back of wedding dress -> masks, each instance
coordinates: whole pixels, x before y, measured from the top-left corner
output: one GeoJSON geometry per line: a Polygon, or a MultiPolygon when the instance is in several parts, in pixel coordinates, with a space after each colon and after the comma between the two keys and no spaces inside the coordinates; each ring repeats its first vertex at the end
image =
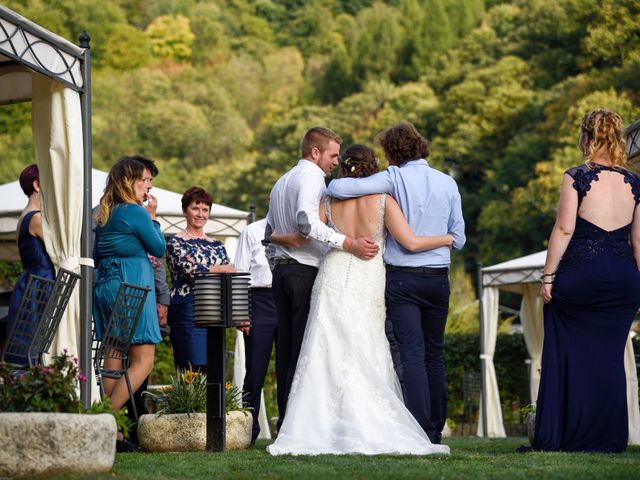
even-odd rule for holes
{"type": "MultiPolygon", "coordinates": [[[[364,261],[345,251],[331,249],[321,264],[313,289],[310,312],[293,383],[287,405],[287,414],[276,441],[267,448],[272,455],[289,454],[299,455],[360,453],[365,454],[415,454],[448,453],[448,446],[431,444],[427,436],[404,405],[399,383],[393,367],[389,347],[384,328],[386,313],[384,294],[385,288],[385,270],[382,258],[384,242],[384,216],[385,196],[381,195],[376,203],[369,199],[369,207],[376,204],[377,220],[373,226],[371,238],[379,244],[381,250],[373,260],[364,261]]],[[[338,225],[345,225],[348,219],[331,212],[331,200],[326,200],[328,224],[339,231],[338,225]]],[[[354,209],[349,207],[352,216],[366,214],[371,221],[371,211],[362,212],[363,204],[354,209]]]]}

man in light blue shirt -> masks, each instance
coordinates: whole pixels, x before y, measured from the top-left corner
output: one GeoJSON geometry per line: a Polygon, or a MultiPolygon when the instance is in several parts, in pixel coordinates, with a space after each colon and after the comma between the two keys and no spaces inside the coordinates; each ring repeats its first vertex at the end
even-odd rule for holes
{"type": "MultiPolygon", "coordinates": [[[[395,366],[403,386],[406,405],[434,443],[440,443],[446,416],[446,390],[444,356],[444,333],[448,311],[450,288],[448,274],[451,251],[447,246],[428,251],[412,253],[405,249],[392,237],[387,236],[384,258],[387,269],[386,287],[387,331],[395,366]]],[[[422,137],[412,124],[405,122],[383,131],[379,137],[390,167],[385,171],[363,179],[346,178],[331,181],[326,194],[339,198],[348,198],[377,193],[389,193],[397,200],[415,235],[444,235],[448,233],[454,236],[453,249],[460,250],[466,241],[460,196],[455,179],[430,167],[426,159],[430,150],[428,141],[422,137]]]]}

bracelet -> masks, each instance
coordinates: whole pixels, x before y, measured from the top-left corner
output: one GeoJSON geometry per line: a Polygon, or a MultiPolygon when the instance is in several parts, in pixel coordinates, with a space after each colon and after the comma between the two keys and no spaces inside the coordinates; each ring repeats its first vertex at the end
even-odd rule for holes
{"type": "Polygon", "coordinates": [[[557,273],[555,272],[551,273],[544,273],[543,272],[542,277],[549,276],[553,276],[557,273]]]}
{"type": "Polygon", "coordinates": [[[555,282],[551,281],[543,281],[540,283],[545,284],[552,284],[555,282]]]}

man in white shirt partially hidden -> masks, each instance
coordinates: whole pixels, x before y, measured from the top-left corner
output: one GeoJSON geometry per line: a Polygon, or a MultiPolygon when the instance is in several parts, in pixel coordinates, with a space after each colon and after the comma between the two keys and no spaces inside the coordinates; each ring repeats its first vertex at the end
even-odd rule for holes
{"type": "Polygon", "coordinates": [[[244,339],[246,362],[246,372],[243,385],[243,399],[252,409],[253,418],[252,443],[257,439],[260,432],[259,418],[261,402],[261,394],[271,357],[272,348],[277,336],[277,314],[272,292],[272,273],[266,257],[262,241],[267,223],[265,218],[252,223],[243,230],[240,235],[234,263],[238,271],[250,272],[251,302],[251,329],[245,332],[244,339]]]}
{"type": "Polygon", "coordinates": [[[338,164],[339,151],[342,140],[331,130],[321,127],[314,127],[305,134],[300,145],[302,159],[278,180],[271,191],[265,238],[268,243],[273,232],[282,233],[298,232],[310,241],[297,248],[277,245],[270,252],[273,256],[273,293],[278,315],[278,332],[276,356],[276,374],[279,417],[277,427],[281,427],[286,411],[286,404],[296,367],[310,307],[311,292],[321,259],[329,248],[344,249],[365,260],[373,258],[378,252],[378,246],[369,238],[354,239],[337,232],[323,223],[319,216],[319,207],[326,187],[325,178],[338,164]]]}

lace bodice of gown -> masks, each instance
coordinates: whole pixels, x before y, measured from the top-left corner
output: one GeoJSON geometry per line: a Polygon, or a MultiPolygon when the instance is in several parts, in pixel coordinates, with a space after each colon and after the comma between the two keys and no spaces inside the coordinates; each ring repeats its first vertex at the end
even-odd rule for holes
{"type": "MultiPolygon", "coordinates": [[[[592,261],[597,257],[606,253],[611,253],[624,262],[634,262],[634,255],[630,243],[631,223],[610,231],[604,229],[582,217],[576,213],[576,222],[573,235],[562,259],[561,267],[571,267],[578,266],[582,263],[592,261]]],[[[635,174],[626,170],[613,168],[595,164],[590,167],[583,165],[569,169],[566,173],[574,179],[573,187],[578,193],[579,206],[591,189],[591,183],[599,180],[598,174],[604,170],[617,172],[624,176],[624,184],[630,184],[636,207],[640,201],[640,178],[635,174]]]]}

